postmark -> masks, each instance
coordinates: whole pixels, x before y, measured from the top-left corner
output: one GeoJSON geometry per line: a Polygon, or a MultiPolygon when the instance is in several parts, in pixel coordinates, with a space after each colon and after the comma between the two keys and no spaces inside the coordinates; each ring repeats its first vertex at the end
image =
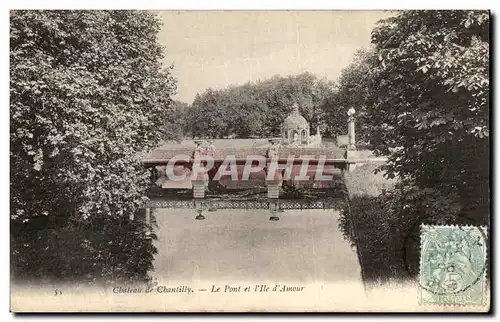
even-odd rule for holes
{"type": "Polygon", "coordinates": [[[420,286],[420,304],[455,305],[482,305],[484,301],[486,274],[486,264],[487,244],[486,231],[485,227],[465,226],[433,226],[421,225],[420,286]]]}

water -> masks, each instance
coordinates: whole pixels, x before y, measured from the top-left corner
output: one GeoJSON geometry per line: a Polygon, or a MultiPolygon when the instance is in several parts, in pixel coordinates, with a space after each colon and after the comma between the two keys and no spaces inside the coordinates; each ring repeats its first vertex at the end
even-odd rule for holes
{"type": "Polygon", "coordinates": [[[193,210],[175,209],[156,209],[155,216],[159,227],[157,231],[158,239],[156,243],[159,252],[155,260],[155,269],[154,276],[160,281],[169,281],[173,280],[197,283],[207,280],[217,280],[223,282],[254,281],[258,282],[263,280],[281,282],[310,283],[355,281],[361,282],[360,269],[355,251],[343,237],[338,228],[338,212],[323,210],[286,211],[279,213],[280,221],[269,221],[269,212],[262,210],[219,210],[205,214],[207,219],[203,221],[194,220],[195,214],[193,210]]]}

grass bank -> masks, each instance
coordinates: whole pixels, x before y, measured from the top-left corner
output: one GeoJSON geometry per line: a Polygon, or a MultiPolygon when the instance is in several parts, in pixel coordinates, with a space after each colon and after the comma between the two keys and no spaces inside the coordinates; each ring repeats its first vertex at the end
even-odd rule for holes
{"type": "Polygon", "coordinates": [[[408,252],[404,245],[408,244],[406,240],[409,234],[398,215],[392,215],[387,209],[387,197],[383,194],[396,184],[396,179],[387,179],[380,172],[375,175],[374,171],[382,164],[366,164],[359,166],[351,172],[345,174],[345,182],[349,192],[350,204],[342,213],[339,225],[342,232],[352,243],[357,245],[359,258],[363,271],[363,276],[366,282],[383,283],[398,280],[405,280],[410,276],[405,259],[408,252]]]}

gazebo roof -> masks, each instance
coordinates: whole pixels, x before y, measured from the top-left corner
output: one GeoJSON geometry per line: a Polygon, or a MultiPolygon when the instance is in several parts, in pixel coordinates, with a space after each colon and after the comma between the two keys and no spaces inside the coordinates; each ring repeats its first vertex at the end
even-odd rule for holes
{"type": "Polygon", "coordinates": [[[300,113],[297,105],[294,105],[294,109],[290,115],[284,120],[283,125],[284,128],[298,128],[296,127],[303,128],[307,128],[309,127],[309,123],[307,121],[300,113]]]}

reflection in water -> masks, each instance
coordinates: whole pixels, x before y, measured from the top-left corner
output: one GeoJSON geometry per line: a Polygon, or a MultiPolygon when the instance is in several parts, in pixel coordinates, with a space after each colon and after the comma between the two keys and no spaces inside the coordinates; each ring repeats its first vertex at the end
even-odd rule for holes
{"type": "Polygon", "coordinates": [[[355,250],[349,244],[338,230],[338,213],[332,210],[285,211],[280,214],[281,221],[269,222],[269,212],[262,210],[219,210],[207,213],[205,221],[195,221],[193,210],[184,210],[156,209],[155,214],[158,225],[158,254],[155,261],[155,270],[152,274],[159,280],[180,280],[188,282],[197,282],[205,280],[218,280],[226,282],[247,280],[252,281],[261,281],[265,280],[281,282],[292,281],[298,283],[354,281],[361,282],[360,269],[355,250]]]}

